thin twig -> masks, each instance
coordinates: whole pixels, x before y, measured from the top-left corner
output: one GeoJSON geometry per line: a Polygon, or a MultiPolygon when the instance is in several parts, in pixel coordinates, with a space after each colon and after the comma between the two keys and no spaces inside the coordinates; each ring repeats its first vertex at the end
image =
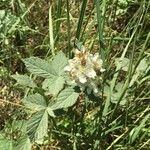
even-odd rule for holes
{"type": "Polygon", "coordinates": [[[25,106],[15,103],[8,101],[9,100],[0,99],[0,103],[1,102],[7,103],[18,107],[25,107],[25,106]]]}

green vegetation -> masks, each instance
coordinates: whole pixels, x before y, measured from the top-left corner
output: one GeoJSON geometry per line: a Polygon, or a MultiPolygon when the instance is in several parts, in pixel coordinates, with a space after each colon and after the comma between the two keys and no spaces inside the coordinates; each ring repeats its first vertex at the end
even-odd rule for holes
{"type": "Polygon", "coordinates": [[[0,109],[0,150],[79,150],[146,150],[150,149],[150,64],[150,0],[92,0],[66,0],[44,1],[36,0],[32,1],[28,0],[0,0],[0,109]]]}

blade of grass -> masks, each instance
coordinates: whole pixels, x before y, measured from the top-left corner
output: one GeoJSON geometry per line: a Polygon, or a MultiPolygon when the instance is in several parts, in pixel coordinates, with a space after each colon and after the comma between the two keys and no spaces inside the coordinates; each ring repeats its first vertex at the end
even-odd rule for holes
{"type": "Polygon", "coordinates": [[[67,6],[67,27],[68,41],[68,51],[70,58],[71,56],[71,50],[70,52],[71,48],[71,34],[70,36],[71,31],[69,30],[71,30],[70,21],[70,17],[69,12],[70,14],[69,0],[66,0],[67,6]]]}
{"type": "Polygon", "coordinates": [[[96,10],[97,17],[98,29],[99,40],[100,48],[100,52],[103,62],[105,62],[105,54],[104,50],[105,50],[103,42],[103,34],[104,30],[103,32],[104,28],[105,17],[106,7],[106,0],[104,0],[102,1],[102,5],[101,6],[103,6],[103,8],[101,11],[100,7],[100,0],[95,0],[96,10]]]}
{"type": "Polygon", "coordinates": [[[56,19],[57,17],[56,21],[57,19],[56,24],[56,34],[57,38],[55,39],[57,39],[59,35],[58,36],[60,28],[61,21],[60,17],[61,19],[62,5],[62,0],[58,0],[57,9],[56,19]]]}
{"type": "Polygon", "coordinates": [[[106,150],[108,150],[112,148],[114,144],[115,144],[123,137],[128,133],[128,130],[126,130],[126,131],[114,140],[111,144],[106,150]]]}
{"type": "Polygon", "coordinates": [[[143,150],[145,145],[148,145],[150,143],[150,139],[146,141],[139,149],[140,150],[142,149],[143,150]]]}
{"type": "Polygon", "coordinates": [[[86,8],[87,2],[87,0],[83,0],[82,7],[81,5],[81,10],[78,22],[76,34],[76,39],[80,40],[81,28],[82,28],[83,20],[86,8]]]}
{"type": "MultiPolygon", "coordinates": [[[[85,33],[86,28],[89,22],[94,11],[94,3],[92,7],[92,8],[87,18],[85,23],[83,24],[85,24],[83,28],[82,35],[81,33],[81,38],[80,38],[82,42],[83,38],[83,36],[85,33]]],[[[84,40],[85,41],[88,37],[84,40]]],[[[93,25],[92,24],[92,26],[93,26],[93,25]]],[[[88,27],[88,29],[89,29],[89,28],[88,27]]],[[[84,43],[84,42],[83,41],[83,43],[84,43]]]]}
{"type": "Polygon", "coordinates": [[[54,42],[53,29],[52,16],[52,6],[50,6],[49,11],[49,41],[50,47],[46,55],[46,58],[49,54],[51,49],[52,55],[53,57],[55,54],[54,46],[54,42]]]}

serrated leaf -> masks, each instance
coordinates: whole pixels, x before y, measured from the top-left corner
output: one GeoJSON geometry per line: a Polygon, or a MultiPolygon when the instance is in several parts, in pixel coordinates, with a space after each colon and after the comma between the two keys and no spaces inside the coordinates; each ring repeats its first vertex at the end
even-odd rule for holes
{"type": "Polygon", "coordinates": [[[46,94],[49,94],[56,95],[63,89],[65,81],[63,77],[59,76],[56,76],[56,77],[45,79],[43,83],[42,88],[46,90],[46,94]]]}
{"type": "Polygon", "coordinates": [[[27,121],[25,120],[13,120],[11,124],[10,124],[12,132],[20,131],[22,134],[20,135],[26,134],[27,129],[26,131],[27,127],[27,121]]]}
{"type": "Polygon", "coordinates": [[[24,98],[23,101],[24,104],[27,108],[32,109],[38,111],[43,110],[41,109],[46,109],[47,105],[45,99],[44,100],[43,96],[40,96],[42,95],[35,93],[37,94],[30,95],[24,98]]]}
{"type": "Polygon", "coordinates": [[[64,53],[63,52],[59,52],[54,58],[52,62],[52,65],[54,69],[58,76],[65,74],[64,73],[64,67],[67,65],[68,61],[64,53]]]}
{"type": "Polygon", "coordinates": [[[13,141],[10,139],[6,139],[5,136],[4,137],[1,133],[0,136],[0,150],[13,150],[13,141]]]}
{"type": "MultiPolygon", "coordinates": [[[[118,101],[120,94],[121,91],[123,86],[123,83],[119,82],[120,83],[116,84],[116,91],[110,92],[110,88],[109,90],[110,87],[106,86],[104,88],[104,94],[106,95],[110,95],[110,99],[112,103],[116,104],[118,101]]],[[[126,101],[126,97],[125,99],[126,95],[125,94],[124,98],[122,98],[121,102],[120,100],[120,105],[125,105],[126,101]]]]}
{"type": "Polygon", "coordinates": [[[47,111],[43,110],[40,111],[34,114],[33,115],[29,120],[27,124],[27,132],[31,141],[36,141],[34,142],[42,143],[43,141],[44,136],[48,135],[47,134],[48,124],[48,116],[47,111]]]}
{"type": "Polygon", "coordinates": [[[28,70],[32,73],[39,76],[44,77],[52,77],[56,75],[55,72],[55,71],[51,64],[46,61],[41,59],[37,57],[31,57],[23,60],[28,70]]]}
{"type": "Polygon", "coordinates": [[[71,87],[64,89],[58,96],[55,104],[51,106],[51,109],[56,110],[57,109],[66,108],[72,106],[76,102],[79,95],[79,93],[76,93],[73,88],[69,88],[71,87]]]}
{"type": "Polygon", "coordinates": [[[147,69],[148,65],[148,63],[147,63],[145,58],[143,59],[142,59],[137,68],[137,71],[140,72],[145,71],[147,69]]]}
{"type": "Polygon", "coordinates": [[[53,111],[49,106],[47,109],[46,109],[48,113],[51,117],[55,117],[55,115],[53,111]]]}
{"type": "Polygon", "coordinates": [[[28,136],[25,136],[19,140],[17,146],[15,146],[15,149],[18,150],[31,150],[32,144],[31,146],[30,138],[29,140],[28,136]]]}
{"type": "Polygon", "coordinates": [[[30,77],[26,75],[12,75],[12,76],[17,82],[19,84],[24,86],[33,88],[37,86],[36,85],[30,77]]]}
{"type": "Polygon", "coordinates": [[[121,61],[120,58],[116,58],[115,60],[115,64],[116,66],[120,65],[123,71],[127,71],[129,66],[129,61],[131,61],[127,58],[123,58],[121,61]]]}

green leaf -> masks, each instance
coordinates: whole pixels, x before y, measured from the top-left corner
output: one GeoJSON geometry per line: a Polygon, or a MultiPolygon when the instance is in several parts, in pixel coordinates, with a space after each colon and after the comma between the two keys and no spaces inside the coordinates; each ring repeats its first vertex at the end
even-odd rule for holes
{"type": "Polygon", "coordinates": [[[56,55],[51,63],[51,65],[53,69],[55,75],[50,77],[51,78],[46,78],[44,82],[43,83],[43,87],[42,85],[43,89],[47,90],[46,91],[46,95],[47,94],[57,95],[63,88],[65,81],[64,77],[61,76],[64,74],[64,68],[67,64],[68,62],[66,57],[64,53],[60,52],[60,53],[56,55]]]}
{"type": "Polygon", "coordinates": [[[12,133],[19,133],[19,137],[15,140],[13,140],[12,136],[11,138],[9,137],[8,139],[8,135],[5,132],[4,130],[4,133],[0,134],[0,150],[2,149],[3,150],[31,150],[31,144],[29,139],[26,133],[27,133],[26,126],[27,128],[26,124],[27,126],[26,122],[28,121],[24,120],[12,120],[14,121],[10,124],[9,122],[5,128],[6,132],[11,130],[12,133]]]}
{"type": "Polygon", "coordinates": [[[46,90],[46,94],[49,95],[49,94],[56,95],[63,89],[65,81],[63,77],[59,76],[56,76],[56,77],[45,79],[45,81],[43,83],[42,88],[46,90]]]}
{"type": "Polygon", "coordinates": [[[145,58],[143,59],[142,59],[137,68],[138,73],[139,72],[143,72],[147,69],[148,65],[148,63],[147,63],[145,58]]]}
{"type": "Polygon", "coordinates": [[[36,85],[29,76],[25,75],[12,75],[12,76],[17,82],[19,84],[24,86],[33,88],[37,86],[36,85]]]}
{"type": "Polygon", "coordinates": [[[6,139],[5,136],[4,137],[1,133],[0,136],[0,150],[13,150],[13,141],[10,139],[6,139]]]}
{"type": "Polygon", "coordinates": [[[58,109],[65,108],[72,106],[76,102],[79,95],[79,93],[76,93],[73,88],[69,87],[69,88],[64,89],[58,96],[55,104],[50,107],[54,110],[58,109]]]}
{"type": "Polygon", "coordinates": [[[64,74],[64,67],[67,65],[68,61],[64,53],[63,52],[59,52],[54,58],[52,62],[52,65],[54,69],[56,74],[59,76],[64,74]]]}
{"type": "Polygon", "coordinates": [[[140,74],[140,72],[136,72],[132,77],[132,78],[130,82],[129,87],[133,86],[133,85],[137,80],[138,82],[138,77],[140,74]]]}
{"type": "Polygon", "coordinates": [[[32,73],[39,76],[44,77],[52,77],[56,75],[55,71],[51,65],[51,64],[46,61],[41,59],[37,57],[31,57],[23,60],[28,70],[32,73]]]}
{"type": "MultiPolygon", "coordinates": [[[[123,83],[120,82],[116,84],[116,91],[112,91],[111,93],[110,88],[111,87],[105,86],[104,89],[104,94],[108,96],[109,94],[110,100],[111,102],[115,104],[117,104],[120,94],[121,91],[123,86],[123,83]]],[[[122,97],[122,100],[120,101],[120,105],[125,105],[126,101],[126,94],[123,99],[122,97]]]]}
{"type": "Polygon", "coordinates": [[[30,138],[29,140],[28,136],[25,136],[19,140],[17,146],[15,146],[15,149],[18,150],[31,150],[32,144],[31,146],[30,138]]]}
{"type": "Polygon", "coordinates": [[[22,135],[26,134],[27,128],[27,121],[25,120],[16,120],[14,119],[10,125],[12,133],[13,132],[20,131],[21,132],[21,136],[22,135]]]}
{"type": "Polygon", "coordinates": [[[55,115],[53,111],[49,106],[47,109],[46,109],[48,114],[52,117],[55,117],[55,115]]]}
{"type": "Polygon", "coordinates": [[[38,111],[43,110],[41,109],[46,109],[47,105],[45,100],[41,95],[36,93],[37,94],[30,95],[24,98],[23,101],[24,104],[27,108],[32,109],[38,111]]]}
{"type": "Polygon", "coordinates": [[[40,143],[42,144],[44,136],[48,135],[47,134],[48,124],[48,116],[47,111],[43,110],[40,111],[34,114],[33,115],[29,120],[27,124],[27,132],[31,141],[36,141],[34,142],[40,143]]]}
{"type": "Polygon", "coordinates": [[[0,20],[2,20],[4,18],[6,13],[5,10],[0,10],[0,20]]]}
{"type": "Polygon", "coordinates": [[[123,71],[127,71],[129,66],[129,61],[131,61],[127,58],[119,59],[121,58],[116,58],[115,61],[115,65],[118,66],[119,65],[122,69],[123,71]]]}

